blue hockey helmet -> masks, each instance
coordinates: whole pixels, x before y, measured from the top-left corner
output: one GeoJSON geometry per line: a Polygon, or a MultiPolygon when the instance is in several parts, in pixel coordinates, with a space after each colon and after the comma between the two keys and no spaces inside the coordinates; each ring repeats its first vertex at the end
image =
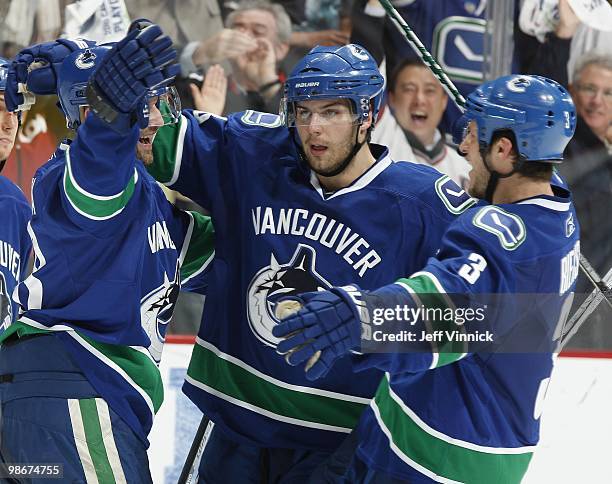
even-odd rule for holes
{"type": "Polygon", "coordinates": [[[563,160],[563,153],[576,128],[576,110],[570,95],[566,89],[555,81],[541,76],[529,75],[509,75],[484,83],[468,96],[464,114],[457,121],[453,129],[454,140],[458,145],[463,139],[464,129],[471,120],[475,120],[478,128],[478,139],[481,146],[488,147],[495,132],[501,130],[509,130],[514,133],[520,157],[526,160],[558,163],[563,160]]]}
{"type": "Polygon", "coordinates": [[[370,117],[375,122],[382,103],[384,84],[384,80],[378,68],[375,60],[367,50],[357,44],[349,44],[344,46],[314,47],[294,68],[285,82],[281,111],[286,126],[290,127],[295,125],[295,115],[294,102],[301,101],[344,98],[352,101],[353,107],[358,117],[358,125],[370,117]]]}
{"type": "MultiPolygon", "coordinates": [[[[73,52],[63,60],[57,75],[57,92],[60,107],[67,119],[68,128],[76,130],[81,122],[80,107],[89,105],[86,98],[86,89],[89,79],[106,54],[110,51],[111,46],[96,46],[73,52]]],[[[164,124],[172,124],[178,122],[180,110],[180,100],[174,87],[162,87],[147,92],[147,99],[155,98],[157,106],[161,112],[164,124]],[[161,103],[162,98],[165,102],[161,103]]]]}
{"type": "Polygon", "coordinates": [[[2,57],[0,57],[0,91],[5,91],[6,89],[7,78],[10,61],[2,57]]]}

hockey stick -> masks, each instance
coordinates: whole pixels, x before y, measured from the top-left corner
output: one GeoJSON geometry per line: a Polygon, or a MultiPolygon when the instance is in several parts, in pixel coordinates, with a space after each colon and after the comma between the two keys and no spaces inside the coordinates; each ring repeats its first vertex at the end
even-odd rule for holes
{"type": "MultiPolygon", "coordinates": [[[[389,0],[379,0],[387,14],[399,31],[406,39],[412,48],[429,68],[459,109],[464,112],[466,103],[465,99],[445,72],[435,59],[425,47],[414,32],[393,6],[389,0]]],[[[598,274],[585,257],[581,253],[579,264],[582,271],[600,293],[612,309],[612,295],[609,289],[598,274]]]]}
{"type": "Polygon", "coordinates": [[[612,267],[600,282],[606,287],[606,291],[601,291],[599,286],[593,290],[572,316],[566,323],[560,340],[559,351],[562,350],[586,320],[594,311],[604,298],[605,292],[612,295],[612,267]]]}
{"type": "Polygon", "coordinates": [[[195,466],[202,454],[206,440],[205,436],[208,425],[210,421],[205,415],[203,415],[193,440],[184,464],[177,484],[191,484],[195,470],[195,466]]]}

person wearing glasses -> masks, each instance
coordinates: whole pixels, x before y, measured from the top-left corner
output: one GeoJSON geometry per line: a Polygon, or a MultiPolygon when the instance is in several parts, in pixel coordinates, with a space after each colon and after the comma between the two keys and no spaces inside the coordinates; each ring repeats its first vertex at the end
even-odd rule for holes
{"type": "Polygon", "coordinates": [[[580,152],[604,149],[612,154],[612,56],[595,52],[591,52],[584,56],[574,71],[573,82],[570,86],[570,91],[575,102],[578,116],[578,123],[575,137],[568,147],[568,154],[577,156],[580,152]]]}

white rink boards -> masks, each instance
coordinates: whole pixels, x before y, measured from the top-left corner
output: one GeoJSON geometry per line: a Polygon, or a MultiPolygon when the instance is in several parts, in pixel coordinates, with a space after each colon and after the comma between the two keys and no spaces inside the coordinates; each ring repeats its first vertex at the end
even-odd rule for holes
{"type": "MultiPolygon", "coordinates": [[[[563,484],[612,482],[612,359],[563,357],[558,359],[545,404],[542,420],[541,440],[523,484],[537,484],[548,483],[563,484]]],[[[192,346],[188,344],[165,344],[161,366],[165,387],[165,401],[157,415],[150,438],[149,460],[154,484],[176,484],[183,462],[200,420],[200,413],[182,393],[181,387],[192,346]]]]}

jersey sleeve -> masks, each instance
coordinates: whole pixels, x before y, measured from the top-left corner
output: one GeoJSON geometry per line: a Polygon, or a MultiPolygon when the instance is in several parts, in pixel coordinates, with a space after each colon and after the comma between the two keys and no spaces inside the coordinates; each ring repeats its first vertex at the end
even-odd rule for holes
{"type": "Polygon", "coordinates": [[[20,274],[20,281],[24,281],[27,276],[30,269],[29,259],[32,251],[32,241],[28,233],[28,229],[31,216],[31,208],[24,199],[19,205],[18,210],[20,218],[21,235],[20,254],[21,261],[20,274]]]}
{"type": "Polygon", "coordinates": [[[8,258],[8,248],[4,256],[3,265],[14,274],[17,283],[24,280],[28,271],[28,262],[32,247],[32,242],[28,233],[28,225],[31,218],[31,209],[22,192],[15,186],[11,193],[0,197],[0,211],[4,225],[3,229],[0,233],[0,241],[6,236],[12,246],[18,254],[20,258],[8,258]]]}
{"type": "Polygon", "coordinates": [[[214,242],[214,229],[211,218],[196,212],[186,212],[189,222],[180,258],[181,264],[181,275],[182,289],[190,291],[202,292],[206,285],[206,275],[215,254],[214,242]]]}
{"type": "Polygon", "coordinates": [[[71,221],[81,228],[94,231],[106,230],[117,226],[126,215],[126,208],[131,200],[139,194],[142,184],[135,168],[136,158],[135,150],[139,131],[136,125],[127,133],[119,134],[112,130],[91,112],[79,128],[76,138],[65,153],[66,160],[62,182],[62,197],[66,211],[71,221]]]}
{"type": "MultiPolygon", "coordinates": [[[[496,337],[502,336],[508,331],[512,318],[513,301],[515,292],[512,260],[499,245],[495,235],[473,224],[480,219],[478,210],[473,210],[455,221],[445,234],[437,256],[430,258],[422,270],[374,292],[373,305],[370,309],[371,314],[383,316],[385,310],[399,307],[408,309],[399,316],[395,313],[390,328],[405,328],[414,335],[414,343],[404,342],[399,346],[392,347],[394,352],[375,352],[358,356],[355,361],[357,370],[374,367],[395,375],[425,371],[453,363],[464,358],[470,354],[472,347],[455,335],[480,329],[483,333],[488,330],[496,337]],[[422,340],[422,334],[439,334],[441,339],[422,340]],[[489,301],[489,295],[504,294],[499,298],[489,301]],[[456,334],[449,339],[449,334],[456,334]]],[[[379,328],[385,333],[391,331],[382,329],[388,323],[381,320],[379,328]]]]}
{"type": "Polygon", "coordinates": [[[419,166],[424,179],[428,180],[427,189],[420,192],[418,201],[408,199],[404,201],[403,220],[403,227],[419,227],[420,233],[417,247],[413,249],[407,248],[403,256],[411,260],[409,267],[423,267],[431,256],[435,256],[440,248],[444,234],[458,216],[477,204],[477,200],[472,198],[449,177],[441,174],[430,168],[419,166]]]}
{"type": "Polygon", "coordinates": [[[268,159],[275,153],[285,154],[294,147],[286,142],[285,129],[281,127],[280,116],[252,111],[233,114],[228,118],[220,117],[206,112],[186,110],[182,114],[178,124],[170,126],[165,126],[157,132],[153,145],[154,163],[146,167],[156,180],[186,196],[213,213],[216,219],[225,215],[218,207],[222,204],[227,205],[228,201],[241,195],[241,187],[248,184],[260,166],[260,161],[264,158],[268,159]]]}

